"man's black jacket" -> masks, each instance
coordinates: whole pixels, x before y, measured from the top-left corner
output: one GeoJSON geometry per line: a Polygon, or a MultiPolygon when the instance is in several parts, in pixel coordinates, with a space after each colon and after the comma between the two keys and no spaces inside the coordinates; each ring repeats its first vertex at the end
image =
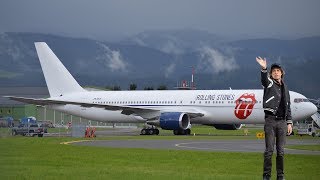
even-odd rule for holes
{"type": "MultiPolygon", "coordinates": [[[[281,88],[279,88],[276,84],[277,82],[273,79],[268,76],[268,74],[267,69],[263,70],[265,69],[261,70],[261,81],[264,88],[263,105],[264,110],[274,115],[276,115],[276,113],[279,107],[281,99],[281,88]]],[[[285,108],[285,117],[284,117],[288,124],[292,122],[290,102],[290,96],[289,91],[286,85],[285,85],[282,80],[284,91],[284,96],[285,94],[284,100],[285,100],[284,104],[285,108]]]]}

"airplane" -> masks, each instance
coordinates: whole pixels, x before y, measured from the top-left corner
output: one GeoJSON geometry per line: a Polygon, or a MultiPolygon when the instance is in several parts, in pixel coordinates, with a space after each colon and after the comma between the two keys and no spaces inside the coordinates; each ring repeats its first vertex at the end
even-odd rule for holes
{"type": "MultiPolygon", "coordinates": [[[[262,106],[263,96],[263,89],[221,90],[187,90],[121,91],[88,91],[82,88],[61,62],[58,58],[45,42],[35,42],[35,46],[48,89],[50,96],[49,98],[32,98],[9,96],[5,96],[9,99],[31,104],[46,106],[48,108],[81,117],[102,122],[115,123],[145,123],[151,126],[151,128],[143,128],[140,133],[146,135],[159,134],[157,127],[167,130],[172,130],[175,135],[189,135],[191,132],[191,124],[199,124],[213,126],[218,129],[231,130],[241,129],[242,124],[264,124],[264,111],[262,106]]],[[[317,112],[317,107],[304,96],[296,92],[290,91],[291,103],[291,108],[293,121],[302,120],[309,117],[317,112]]]]}

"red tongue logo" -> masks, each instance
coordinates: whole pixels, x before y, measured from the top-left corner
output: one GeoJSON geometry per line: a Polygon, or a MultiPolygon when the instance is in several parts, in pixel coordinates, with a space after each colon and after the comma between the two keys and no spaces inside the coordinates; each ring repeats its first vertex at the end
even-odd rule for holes
{"type": "Polygon", "coordinates": [[[240,119],[245,119],[251,115],[252,111],[253,108],[256,102],[255,96],[256,95],[252,93],[252,94],[245,93],[236,100],[236,106],[234,112],[236,117],[240,119]]]}

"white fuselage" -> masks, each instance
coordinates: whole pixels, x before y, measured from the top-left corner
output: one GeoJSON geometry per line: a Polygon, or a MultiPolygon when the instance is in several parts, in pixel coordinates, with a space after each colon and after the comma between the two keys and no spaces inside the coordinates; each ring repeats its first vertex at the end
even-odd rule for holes
{"type": "MultiPolygon", "coordinates": [[[[65,95],[61,97],[50,98],[48,99],[76,102],[95,104],[121,106],[126,106],[158,110],[160,113],[165,112],[196,112],[204,114],[204,116],[190,119],[192,124],[205,124],[209,125],[216,124],[264,124],[264,112],[262,106],[263,102],[263,90],[251,90],[177,90],[155,91],[97,91],[73,93],[69,95],[65,95]]],[[[148,120],[139,116],[133,115],[123,115],[121,110],[107,110],[103,108],[91,107],[83,107],[79,105],[74,105],[69,104],[65,105],[49,105],[46,107],[89,119],[103,122],[134,123],[146,122],[148,120]]],[[[295,101],[295,99],[307,99],[302,94],[290,91],[291,107],[293,121],[302,120],[314,114],[314,105],[309,102],[303,102],[295,101]]]]}

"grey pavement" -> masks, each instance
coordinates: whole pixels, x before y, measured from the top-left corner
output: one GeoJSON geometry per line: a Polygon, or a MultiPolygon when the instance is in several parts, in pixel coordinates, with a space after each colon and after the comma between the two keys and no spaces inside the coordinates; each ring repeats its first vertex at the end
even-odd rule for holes
{"type": "MultiPolygon", "coordinates": [[[[97,140],[82,142],[77,142],[72,144],[87,146],[111,147],[122,148],[133,148],[156,149],[164,149],[187,150],[209,151],[232,152],[263,152],[265,147],[264,140],[260,140],[255,140],[97,140]]],[[[320,144],[320,139],[310,139],[306,140],[287,140],[287,145],[311,145],[320,144]]],[[[299,154],[320,155],[320,151],[297,150],[291,149],[285,149],[285,154],[299,154]]]]}

